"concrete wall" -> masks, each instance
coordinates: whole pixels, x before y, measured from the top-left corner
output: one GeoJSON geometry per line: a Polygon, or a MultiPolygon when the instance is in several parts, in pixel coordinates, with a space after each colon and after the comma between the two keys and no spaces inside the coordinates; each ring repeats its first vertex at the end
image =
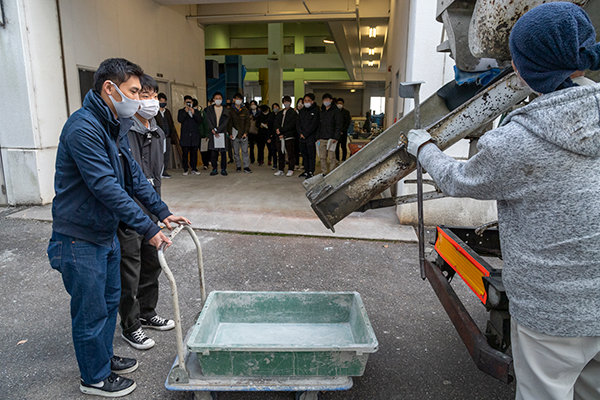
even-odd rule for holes
{"type": "MultiPolygon", "coordinates": [[[[387,84],[390,92],[386,108],[389,113],[388,124],[394,123],[394,117],[398,118],[415,107],[412,100],[401,101],[398,97],[398,83],[404,81],[425,81],[420,92],[422,101],[434,94],[441,86],[454,78],[453,68],[454,62],[448,55],[436,52],[437,45],[441,42],[442,24],[436,21],[436,2],[411,0],[404,1],[398,0],[392,13],[390,38],[400,37],[405,29],[407,34],[406,53],[402,53],[402,44],[391,44],[388,48],[394,49],[391,61],[393,68],[387,84]],[[406,61],[403,75],[401,64],[404,58],[406,61]],[[409,14],[408,22],[402,12],[409,14]]],[[[495,202],[449,198],[424,202],[425,224],[432,225],[476,225],[491,221],[497,218],[496,206],[495,202]]],[[[397,214],[402,224],[417,224],[416,205],[406,205],[397,207],[397,214]]],[[[461,159],[467,159],[469,144],[465,139],[445,151],[448,155],[461,159]]],[[[398,195],[416,193],[416,185],[406,185],[403,180],[398,183],[397,190],[398,195]]],[[[415,179],[416,175],[414,172],[405,179],[415,179]]],[[[432,188],[427,186],[423,189],[427,191],[432,188]]]]}
{"type": "Polygon", "coordinates": [[[59,0],[65,51],[65,59],[70,109],[72,113],[81,106],[78,73],[78,67],[97,68],[101,61],[110,57],[123,57],[141,65],[147,73],[155,77],[160,73],[164,80],[198,87],[198,99],[206,98],[204,43],[204,29],[194,20],[186,20],[185,15],[196,12],[193,6],[162,6],[151,0],[59,0]]]}

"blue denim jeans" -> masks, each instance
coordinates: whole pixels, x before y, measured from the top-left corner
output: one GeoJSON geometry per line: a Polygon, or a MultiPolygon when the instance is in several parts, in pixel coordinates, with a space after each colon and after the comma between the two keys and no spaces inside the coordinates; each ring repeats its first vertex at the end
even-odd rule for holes
{"type": "Polygon", "coordinates": [[[107,378],[111,374],[110,360],[113,355],[113,340],[120,297],[120,247],[116,234],[110,247],[105,247],[53,232],[47,251],[51,266],[61,272],[64,285],[71,298],[70,307],[72,322],[72,334],[75,351],[82,380],[88,384],[97,383],[107,378]]]}

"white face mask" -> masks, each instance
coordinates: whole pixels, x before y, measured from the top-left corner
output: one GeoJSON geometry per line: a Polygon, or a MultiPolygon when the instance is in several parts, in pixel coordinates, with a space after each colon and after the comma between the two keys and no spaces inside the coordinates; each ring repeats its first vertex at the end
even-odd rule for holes
{"type": "Polygon", "coordinates": [[[312,102],[305,102],[304,105],[305,108],[310,108],[312,106],[312,102]]]}
{"type": "Polygon", "coordinates": [[[288,102],[284,102],[286,103],[283,103],[285,108],[289,108],[291,105],[292,104],[288,102]]]}
{"type": "Polygon", "coordinates": [[[119,118],[129,118],[133,116],[137,112],[140,107],[140,103],[139,100],[131,99],[124,95],[115,83],[111,81],[109,81],[117,91],[120,95],[122,99],[120,102],[117,102],[112,95],[108,95],[112,102],[116,112],[119,118]]]}
{"type": "Polygon", "coordinates": [[[235,102],[235,104],[239,106],[240,105],[242,104],[242,100],[238,99],[236,99],[235,102]]]}
{"type": "Polygon", "coordinates": [[[323,101],[323,105],[326,107],[329,107],[331,105],[331,101],[323,101]]]}
{"type": "Polygon", "coordinates": [[[215,100],[214,101],[215,105],[220,106],[221,106],[222,102],[222,99],[217,99],[215,100]]]}
{"type": "Polygon", "coordinates": [[[343,105],[341,104],[337,104],[337,108],[341,110],[342,108],[343,110],[343,105]]]}
{"type": "Polygon", "coordinates": [[[136,113],[146,120],[149,120],[155,116],[156,116],[160,108],[158,100],[154,99],[147,99],[143,100],[139,100],[141,105],[140,108],[136,113]]]}

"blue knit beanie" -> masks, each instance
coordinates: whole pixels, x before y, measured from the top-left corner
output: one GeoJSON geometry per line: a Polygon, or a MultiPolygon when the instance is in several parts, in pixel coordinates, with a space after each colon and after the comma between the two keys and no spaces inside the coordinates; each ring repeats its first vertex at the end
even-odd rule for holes
{"type": "Polygon", "coordinates": [[[519,74],[532,89],[540,93],[549,93],[559,89],[575,86],[569,77],[574,71],[595,70],[600,69],[600,44],[596,44],[596,32],[586,12],[580,7],[574,4],[566,2],[553,2],[537,6],[522,16],[516,23],[510,34],[509,45],[513,61],[519,74]]]}

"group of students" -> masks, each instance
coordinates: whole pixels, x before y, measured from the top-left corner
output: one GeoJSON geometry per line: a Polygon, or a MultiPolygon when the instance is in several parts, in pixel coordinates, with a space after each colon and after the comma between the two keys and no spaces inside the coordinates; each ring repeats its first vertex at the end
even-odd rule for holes
{"type": "MultiPolygon", "coordinates": [[[[209,105],[204,109],[198,107],[198,102],[190,96],[184,96],[185,107],[178,111],[178,120],[182,126],[179,141],[182,151],[183,175],[199,175],[198,166],[198,151],[205,170],[211,168],[211,177],[220,174],[226,177],[228,161],[235,164],[238,172],[251,173],[250,165],[256,161],[260,167],[265,163],[265,147],[267,162],[275,171],[276,176],[292,176],[302,156],[304,170],[300,175],[301,179],[314,176],[317,154],[320,158],[321,172],[325,174],[332,170],[340,159],[344,161],[347,156],[347,135],[351,120],[350,112],[344,108],[343,98],[334,99],[330,94],[323,94],[321,108],[316,104],[314,93],[309,93],[299,100],[293,109],[290,95],[282,98],[283,109],[276,102],[270,107],[265,104],[260,105],[254,100],[244,104],[242,93],[235,94],[231,103],[228,99],[224,104],[223,94],[217,91],[209,101],[209,105]]],[[[174,131],[172,118],[158,124],[166,126],[165,130],[174,131]]],[[[166,103],[161,103],[162,114],[166,103]]],[[[164,172],[163,176],[169,178],[168,172],[164,172]]],[[[165,95],[161,93],[159,97],[166,99],[165,95]]],[[[170,137],[176,140],[176,135],[170,137]]]]}

